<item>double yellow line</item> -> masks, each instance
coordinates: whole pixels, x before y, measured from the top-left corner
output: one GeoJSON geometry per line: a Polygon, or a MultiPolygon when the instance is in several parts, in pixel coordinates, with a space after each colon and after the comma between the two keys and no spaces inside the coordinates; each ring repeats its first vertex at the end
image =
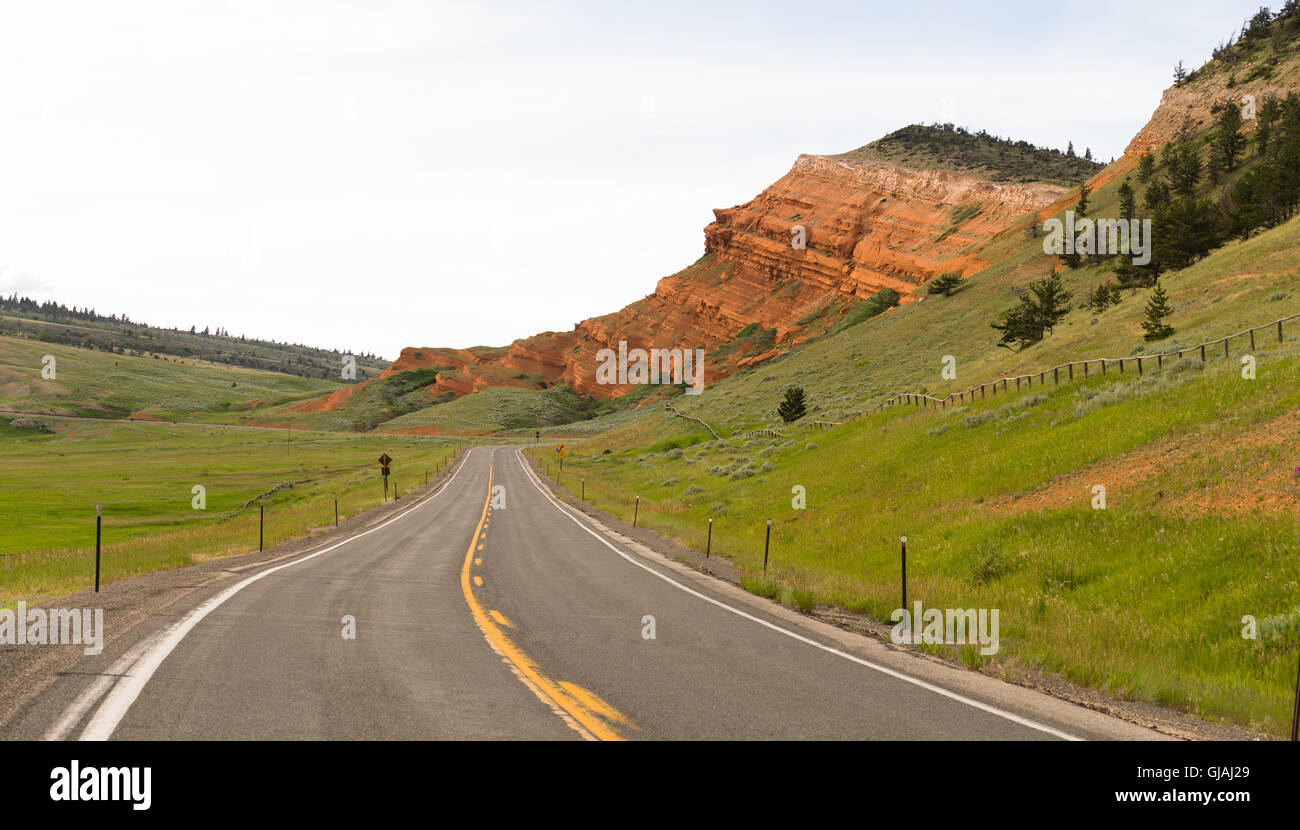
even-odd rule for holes
{"type": "Polygon", "coordinates": [[[572,728],[588,740],[623,741],[615,726],[636,728],[628,719],[593,692],[570,682],[551,680],[506,634],[502,628],[510,625],[499,612],[486,610],[474,595],[473,584],[482,580],[470,574],[476,551],[489,518],[495,468],[489,464],[488,492],[480,519],[469,545],[461,573],[461,587],[473,617],[491,647],[510,665],[517,677],[572,728]]]}

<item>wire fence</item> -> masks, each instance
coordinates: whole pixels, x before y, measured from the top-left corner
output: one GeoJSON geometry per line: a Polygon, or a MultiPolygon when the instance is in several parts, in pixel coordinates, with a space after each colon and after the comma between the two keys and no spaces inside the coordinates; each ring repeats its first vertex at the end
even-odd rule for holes
{"type": "Polygon", "coordinates": [[[1047,385],[1049,375],[1053,385],[1095,375],[1105,375],[1111,370],[1125,375],[1127,367],[1134,367],[1137,374],[1142,375],[1148,366],[1159,371],[1167,360],[1182,359],[1185,355],[1198,353],[1202,362],[1206,361],[1208,350],[1222,348],[1224,357],[1230,357],[1230,343],[1235,339],[1248,338],[1250,351],[1256,350],[1258,340],[1257,335],[1262,332],[1271,337],[1275,335],[1278,343],[1284,342],[1284,324],[1300,318],[1300,314],[1293,314],[1273,321],[1267,324],[1243,330],[1227,336],[1170,352],[1117,358],[1097,358],[1061,364],[1035,373],[1002,377],[941,398],[919,392],[897,393],[872,408],[858,414],[857,418],[900,405],[943,408],[954,403],[964,403],[997,394],[999,390],[1007,392],[1014,381],[1016,389],[1033,388],[1035,379],[1040,386],[1047,385]]]}

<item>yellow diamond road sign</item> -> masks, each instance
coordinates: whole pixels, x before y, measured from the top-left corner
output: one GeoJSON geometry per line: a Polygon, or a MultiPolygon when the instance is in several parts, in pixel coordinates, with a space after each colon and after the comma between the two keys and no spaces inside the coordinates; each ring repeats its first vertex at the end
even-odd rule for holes
{"type": "Polygon", "coordinates": [[[566,455],[566,445],[561,444],[556,447],[556,453],[562,458],[566,455]]]}

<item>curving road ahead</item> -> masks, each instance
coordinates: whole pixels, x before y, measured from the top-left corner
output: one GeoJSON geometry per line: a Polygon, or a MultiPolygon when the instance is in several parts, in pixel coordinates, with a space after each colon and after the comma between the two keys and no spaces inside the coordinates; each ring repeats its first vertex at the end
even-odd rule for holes
{"type": "Polygon", "coordinates": [[[674,563],[556,500],[512,447],[476,447],[440,488],[380,523],[293,557],[229,572],[164,617],[112,639],[102,656],[82,657],[4,725],[0,736],[58,739],[1025,739],[1147,739],[1161,737],[1153,731],[826,625],[674,563]],[[355,639],[344,637],[345,618],[355,619],[355,639]]]}

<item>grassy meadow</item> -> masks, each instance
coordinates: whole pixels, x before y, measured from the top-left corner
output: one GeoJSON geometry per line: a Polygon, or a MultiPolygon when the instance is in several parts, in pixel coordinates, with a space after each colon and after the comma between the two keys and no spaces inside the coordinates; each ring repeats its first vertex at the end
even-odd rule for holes
{"type": "Polygon", "coordinates": [[[237,513],[246,502],[281,485],[293,484],[266,497],[266,546],[333,526],[335,497],[342,519],[381,504],[383,492],[376,459],[385,451],[393,458],[391,483],[403,494],[423,484],[426,468],[431,476],[441,462],[454,456],[456,443],[417,436],[387,436],[66,419],[0,416],[0,607],[22,598],[32,601],[87,588],[93,584],[95,503],[103,503],[103,581],[258,550],[258,504],[237,513]],[[205,509],[194,509],[194,486],[205,487],[205,509]]]}

